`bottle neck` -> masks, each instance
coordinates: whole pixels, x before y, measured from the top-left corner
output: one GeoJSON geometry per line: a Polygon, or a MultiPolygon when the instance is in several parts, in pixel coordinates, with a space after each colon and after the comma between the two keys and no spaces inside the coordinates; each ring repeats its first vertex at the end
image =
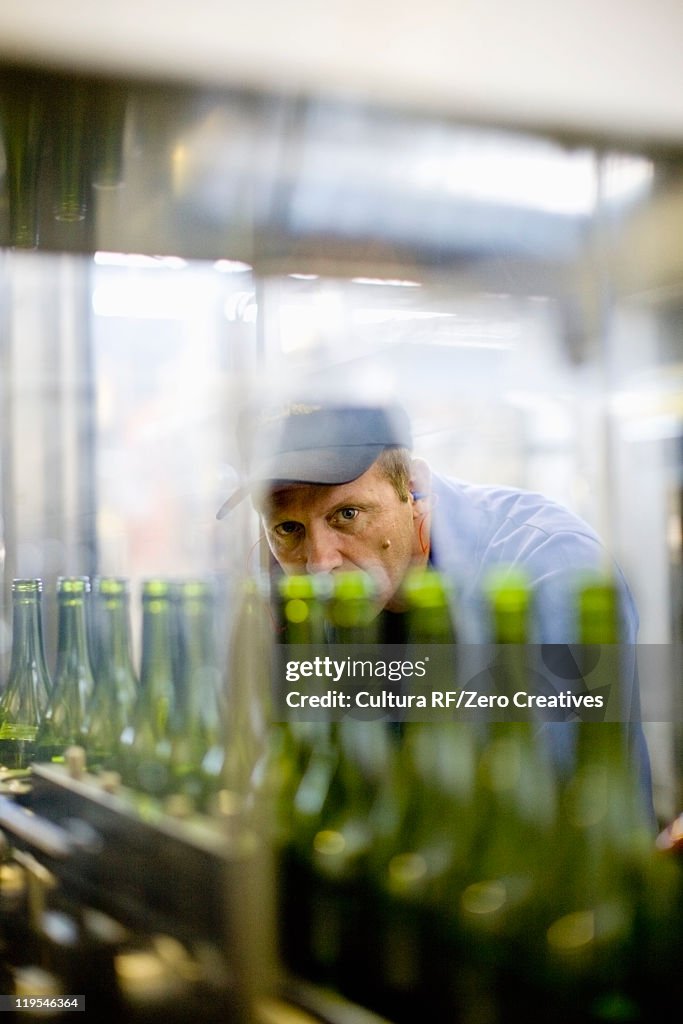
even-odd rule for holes
{"type": "Polygon", "coordinates": [[[281,641],[288,644],[321,644],[325,642],[325,634],[324,617],[322,607],[316,599],[306,600],[298,598],[288,601],[284,601],[283,605],[281,641]]]}
{"type": "Polygon", "coordinates": [[[87,643],[85,608],[83,599],[70,595],[60,599],[59,608],[56,679],[60,680],[67,676],[87,677],[91,681],[92,675],[87,643]]]}
{"type": "Polygon", "coordinates": [[[9,680],[26,668],[31,668],[47,679],[47,670],[43,642],[41,610],[38,598],[29,599],[23,596],[17,599],[16,595],[13,604],[12,647],[9,680]]]}
{"type": "Polygon", "coordinates": [[[403,599],[405,603],[408,641],[430,643],[456,643],[457,636],[449,601],[450,591],[449,582],[443,574],[431,567],[412,568],[403,583],[403,599]]]}
{"type": "Polygon", "coordinates": [[[213,629],[213,610],[210,603],[192,600],[181,605],[181,623],[183,639],[181,670],[182,681],[181,688],[190,725],[210,711],[209,705],[214,696],[217,668],[213,629]]]}
{"type": "Polygon", "coordinates": [[[0,113],[0,127],[4,136],[7,166],[6,172],[9,196],[10,244],[16,248],[34,249],[38,245],[39,229],[37,191],[43,134],[42,127],[43,112],[40,106],[37,93],[27,84],[23,96],[11,95],[10,102],[13,114],[7,109],[0,113]]]}
{"type": "MultiPolygon", "coordinates": [[[[591,688],[607,697],[608,707],[621,711],[628,717],[624,706],[622,651],[619,644],[618,594],[615,585],[609,579],[597,579],[586,584],[579,593],[578,608],[580,655],[587,660],[594,654],[597,662],[590,674],[591,688]]],[[[580,764],[596,763],[607,764],[616,769],[625,769],[627,764],[626,732],[622,721],[593,722],[582,720],[579,729],[577,757],[580,764]]]]}
{"type": "Polygon", "coordinates": [[[409,607],[407,615],[407,627],[408,637],[411,642],[434,643],[456,643],[456,637],[448,605],[435,605],[423,607],[409,607]]]}
{"type": "Polygon", "coordinates": [[[140,684],[144,700],[149,703],[162,693],[166,695],[173,691],[173,653],[170,605],[168,601],[156,598],[152,601],[145,603],[143,610],[142,639],[142,653],[140,673],[140,684]]]}
{"type": "Polygon", "coordinates": [[[106,599],[103,604],[100,617],[100,626],[99,659],[106,665],[122,669],[134,674],[130,635],[129,618],[129,605],[127,599],[106,599]]]}

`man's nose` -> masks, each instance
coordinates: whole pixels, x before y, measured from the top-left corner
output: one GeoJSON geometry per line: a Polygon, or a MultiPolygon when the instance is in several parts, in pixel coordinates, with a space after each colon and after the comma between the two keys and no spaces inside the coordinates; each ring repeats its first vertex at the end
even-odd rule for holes
{"type": "Polygon", "coordinates": [[[343,564],[343,559],[338,547],[338,539],[334,532],[326,524],[318,527],[310,528],[306,538],[306,571],[311,574],[329,572],[343,564]]]}

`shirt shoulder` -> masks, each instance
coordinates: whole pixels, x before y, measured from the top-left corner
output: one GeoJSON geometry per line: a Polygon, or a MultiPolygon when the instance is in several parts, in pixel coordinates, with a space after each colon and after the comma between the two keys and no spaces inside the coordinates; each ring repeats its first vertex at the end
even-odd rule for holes
{"type": "Polygon", "coordinates": [[[459,579],[463,590],[471,594],[479,592],[486,573],[495,566],[514,566],[523,570],[536,594],[543,642],[568,642],[572,637],[573,601],[581,573],[601,569],[615,574],[622,596],[624,637],[632,641],[637,630],[637,610],[623,573],[595,530],[579,516],[560,504],[538,493],[506,486],[482,485],[437,476],[434,480],[433,538],[435,547],[434,559],[459,579]]]}
{"type": "Polygon", "coordinates": [[[527,550],[542,546],[553,537],[563,537],[566,545],[574,537],[579,544],[602,546],[602,542],[594,529],[581,518],[560,504],[539,493],[506,486],[476,484],[436,476],[434,482],[435,504],[435,520],[445,518],[466,540],[470,551],[474,548],[481,559],[490,548],[500,548],[512,543],[512,551],[527,550]]]}

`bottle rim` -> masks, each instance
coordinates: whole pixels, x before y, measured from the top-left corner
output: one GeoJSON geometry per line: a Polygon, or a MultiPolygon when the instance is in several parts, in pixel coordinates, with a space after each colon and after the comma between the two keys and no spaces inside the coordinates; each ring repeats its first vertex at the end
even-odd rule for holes
{"type": "Polygon", "coordinates": [[[90,592],[90,578],[87,576],[60,576],[57,580],[57,590],[58,596],[77,596],[84,595],[90,592]]]}
{"type": "Polygon", "coordinates": [[[11,587],[13,593],[18,593],[30,595],[42,593],[43,587],[42,579],[38,578],[14,578],[11,587]]]}

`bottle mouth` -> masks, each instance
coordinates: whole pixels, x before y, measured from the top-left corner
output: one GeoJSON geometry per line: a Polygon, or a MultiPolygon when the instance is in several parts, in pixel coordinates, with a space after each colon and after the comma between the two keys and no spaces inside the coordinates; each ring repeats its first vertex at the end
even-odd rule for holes
{"type": "Polygon", "coordinates": [[[168,580],[154,579],[143,580],[142,589],[142,600],[145,601],[163,598],[169,598],[171,594],[171,586],[168,580]]]}
{"type": "Polygon", "coordinates": [[[13,593],[18,594],[22,594],[27,596],[36,595],[42,593],[43,585],[42,580],[38,578],[18,578],[13,580],[11,588],[13,593]]]}
{"type": "Polygon", "coordinates": [[[129,581],[123,577],[98,577],[93,583],[93,587],[101,596],[108,597],[113,597],[126,596],[129,592],[129,581]]]}
{"type": "Polygon", "coordinates": [[[57,582],[57,594],[59,599],[84,597],[90,590],[90,578],[85,577],[58,577],[57,582]]]}

